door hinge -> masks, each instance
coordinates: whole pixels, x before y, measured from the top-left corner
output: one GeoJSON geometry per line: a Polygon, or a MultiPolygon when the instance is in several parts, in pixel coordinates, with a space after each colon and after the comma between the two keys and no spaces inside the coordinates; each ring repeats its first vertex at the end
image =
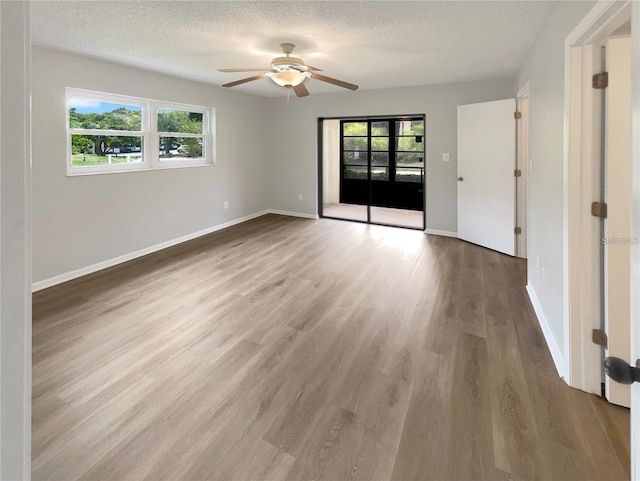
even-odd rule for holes
{"type": "Polygon", "coordinates": [[[521,177],[522,175],[522,171],[520,169],[516,169],[515,171],[514,169],[514,176],[517,177],[521,177]]]}
{"type": "Polygon", "coordinates": [[[515,227],[514,231],[516,235],[518,235],[522,233],[522,231],[521,227],[515,227]]]}
{"type": "Polygon", "coordinates": [[[592,216],[597,217],[604,219],[608,218],[607,217],[607,204],[603,202],[599,202],[595,201],[597,202],[592,202],[591,207],[591,212],[592,216]]]}
{"type": "Polygon", "coordinates": [[[606,348],[608,343],[608,339],[607,335],[603,330],[599,329],[593,329],[592,332],[592,342],[595,344],[602,346],[606,348]]]}
{"type": "Polygon", "coordinates": [[[514,112],[514,119],[519,120],[522,118],[522,114],[523,113],[515,111],[517,112],[514,112]]]}
{"type": "Polygon", "coordinates": [[[604,72],[593,75],[592,81],[592,85],[594,89],[604,89],[608,87],[608,72],[604,72]]]}

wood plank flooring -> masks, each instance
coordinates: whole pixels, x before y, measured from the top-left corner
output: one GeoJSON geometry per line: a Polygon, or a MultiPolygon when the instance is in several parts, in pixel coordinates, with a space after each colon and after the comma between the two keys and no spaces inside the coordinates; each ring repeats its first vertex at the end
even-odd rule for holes
{"type": "Polygon", "coordinates": [[[190,242],[35,294],[33,300],[33,479],[208,480],[612,480],[629,478],[629,412],[566,386],[558,377],[524,289],[526,263],[455,239],[425,235],[421,232],[323,219],[318,221],[268,215],[190,242]]]}

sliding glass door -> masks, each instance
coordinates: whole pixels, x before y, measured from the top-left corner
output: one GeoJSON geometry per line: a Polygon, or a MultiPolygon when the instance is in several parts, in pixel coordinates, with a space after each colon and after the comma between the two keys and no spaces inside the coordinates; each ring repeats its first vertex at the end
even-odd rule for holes
{"type": "MultiPolygon", "coordinates": [[[[342,119],[339,123],[339,200],[337,206],[323,199],[323,216],[345,218],[380,224],[391,225],[420,229],[424,228],[424,117],[342,119]]],[[[323,158],[332,154],[323,150],[323,158]]],[[[325,160],[324,168],[330,168],[325,160]]],[[[338,126],[334,123],[334,132],[338,126]]]]}

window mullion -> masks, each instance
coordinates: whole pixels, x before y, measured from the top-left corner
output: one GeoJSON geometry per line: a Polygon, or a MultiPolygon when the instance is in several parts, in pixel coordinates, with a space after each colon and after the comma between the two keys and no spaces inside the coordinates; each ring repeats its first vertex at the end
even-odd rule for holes
{"type": "Polygon", "coordinates": [[[159,137],[157,133],[157,103],[152,101],[147,103],[147,127],[148,137],[147,139],[148,143],[149,161],[152,168],[156,168],[159,164],[159,137]]]}
{"type": "Polygon", "coordinates": [[[114,130],[100,129],[91,129],[69,128],[68,130],[69,134],[74,135],[81,135],[104,136],[128,136],[132,137],[141,136],[145,133],[142,131],[114,130]]]}

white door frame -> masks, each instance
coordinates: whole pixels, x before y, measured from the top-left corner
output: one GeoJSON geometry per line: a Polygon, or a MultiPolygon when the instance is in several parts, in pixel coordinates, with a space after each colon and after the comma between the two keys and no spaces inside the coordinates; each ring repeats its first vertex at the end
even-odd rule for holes
{"type": "Polygon", "coordinates": [[[31,270],[31,170],[30,41],[29,1],[6,2],[0,1],[0,87],[1,92],[0,135],[4,141],[0,146],[0,180],[2,195],[0,206],[0,285],[2,292],[0,302],[0,479],[14,479],[29,480],[31,471],[31,270]]]}
{"type": "Polygon", "coordinates": [[[591,342],[591,329],[600,328],[600,291],[598,278],[599,260],[596,247],[599,241],[598,220],[590,216],[590,203],[596,199],[594,195],[596,166],[599,162],[597,131],[591,113],[597,106],[597,97],[590,83],[590,74],[599,71],[591,44],[603,41],[623,23],[631,17],[631,1],[599,1],[565,40],[564,145],[563,233],[564,323],[564,355],[566,367],[563,377],[570,386],[600,395],[601,384],[600,348],[591,342]]]}
{"type": "MultiPolygon", "coordinates": [[[[631,203],[631,238],[640,238],[640,4],[633,1],[631,16],[632,29],[631,42],[631,51],[632,61],[631,65],[632,127],[632,180],[631,203]]],[[[630,245],[630,280],[631,304],[630,308],[631,340],[631,357],[629,361],[633,363],[636,359],[640,358],[640,343],[636,340],[640,339],[640,300],[637,295],[640,290],[640,245],[630,245]]],[[[640,475],[640,406],[638,402],[640,398],[640,385],[636,384],[632,386],[631,407],[631,479],[638,479],[640,475]]]]}
{"type": "MultiPolygon", "coordinates": [[[[594,367],[593,350],[589,334],[592,325],[581,300],[588,298],[589,277],[598,262],[593,257],[585,255],[583,213],[589,205],[584,198],[585,193],[589,193],[590,172],[583,164],[591,161],[589,153],[592,146],[593,128],[581,115],[587,85],[583,85],[579,73],[587,69],[591,60],[581,47],[602,40],[616,30],[621,18],[631,19],[632,152],[631,199],[631,239],[640,239],[640,2],[600,0],[565,40],[564,144],[563,253],[565,352],[566,367],[564,377],[569,385],[590,392],[600,383],[599,366],[594,367]]],[[[640,299],[637,294],[640,290],[640,245],[632,243],[630,247],[630,337],[631,359],[625,360],[633,364],[640,355],[640,299]]],[[[631,405],[631,479],[640,479],[640,385],[634,383],[632,387],[631,405]]]]}
{"type": "Polygon", "coordinates": [[[517,111],[521,113],[521,119],[517,122],[516,133],[517,131],[516,154],[516,168],[521,170],[521,177],[516,178],[516,226],[522,229],[521,235],[516,238],[516,257],[529,259],[529,231],[528,227],[529,215],[529,165],[528,161],[529,157],[529,121],[530,89],[528,80],[519,91],[516,96],[516,103],[517,111]]]}

